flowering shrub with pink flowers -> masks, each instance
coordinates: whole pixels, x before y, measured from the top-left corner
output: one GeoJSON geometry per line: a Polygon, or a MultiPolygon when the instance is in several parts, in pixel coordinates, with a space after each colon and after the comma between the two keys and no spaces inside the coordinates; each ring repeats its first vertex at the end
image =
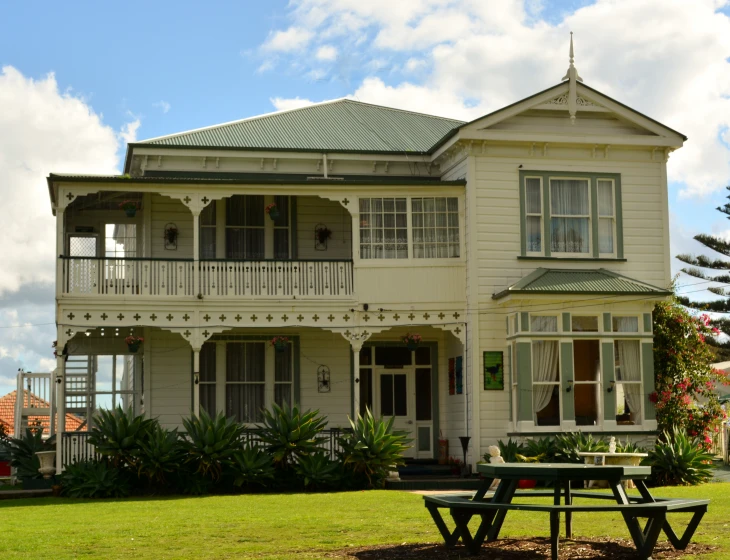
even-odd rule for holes
{"type": "Polygon", "coordinates": [[[655,405],[659,432],[672,434],[674,430],[685,430],[690,437],[695,438],[708,449],[712,441],[712,431],[716,429],[718,422],[726,417],[725,412],[721,409],[715,387],[720,384],[730,384],[725,373],[712,367],[714,355],[705,339],[718,332],[710,325],[710,317],[706,315],[693,316],[676,301],[658,303],[654,310],[654,349],[655,391],[647,396],[655,405]]]}

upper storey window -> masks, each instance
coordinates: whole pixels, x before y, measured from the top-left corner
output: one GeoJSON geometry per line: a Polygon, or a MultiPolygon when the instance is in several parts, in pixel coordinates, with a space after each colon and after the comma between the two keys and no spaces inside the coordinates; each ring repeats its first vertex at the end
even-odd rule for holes
{"type": "Polygon", "coordinates": [[[359,203],[360,213],[360,258],[365,259],[409,259],[459,258],[460,254],[459,213],[458,197],[403,197],[401,198],[361,198],[359,203]]]}
{"type": "Polygon", "coordinates": [[[520,198],[522,234],[521,255],[529,257],[616,258],[623,259],[623,248],[621,232],[620,197],[620,176],[616,174],[590,174],[522,171],[520,175],[520,198]]]}

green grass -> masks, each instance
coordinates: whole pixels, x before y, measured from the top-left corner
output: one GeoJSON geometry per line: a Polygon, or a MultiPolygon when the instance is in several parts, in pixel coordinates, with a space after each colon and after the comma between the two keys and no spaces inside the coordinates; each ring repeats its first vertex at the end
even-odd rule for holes
{"type": "MultiPolygon", "coordinates": [[[[55,559],[78,558],[222,559],[235,558],[279,559],[290,558],[322,558],[324,552],[358,546],[442,541],[419,495],[393,491],[370,491],[332,494],[250,495],[189,498],[141,498],[91,501],[54,498],[0,501],[3,558],[39,558],[50,553],[55,559]]],[[[653,495],[665,497],[704,497],[712,499],[710,509],[695,534],[694,541],[721,547],[715,553],[701,557],[708,559],[730,558],[730,483],[717,483],[696,487],[653,489],[653,495]]],[[[630,538],[619,514],[574,514],[574,537],[604,536],[630,538]]],[[[548,515],[529,512],[511,512],[507,517],[501,537],[545,537],[549,535],[548,515]]]]}

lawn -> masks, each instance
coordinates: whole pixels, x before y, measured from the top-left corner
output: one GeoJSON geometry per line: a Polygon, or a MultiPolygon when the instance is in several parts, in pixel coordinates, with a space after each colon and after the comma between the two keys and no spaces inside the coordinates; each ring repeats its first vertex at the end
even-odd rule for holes
{"type": "MultiPolygon", "coordinates": [[[[39,558],[49,554],[56,559],[77,558],[223,559],[234,558],[254,558],[270,560],[288,558],[320,558],[333,551],[370,545],[440,542],[440,536],[426,510],[420,495],[394,491],[369,491],[331,494],[248,495],[187,498],[137,498],[121,500],[88,501],[56,498],[0,501],[2,520],[1,558],[39,558]]],[[[730,558],[730,483],[717,483],[696,487],[654,489],[654,495],[665,497],[710,497],[712,503],[693,540],[719,547],[717,551],[701,557],[708,559],[730,558]]],[[[575,514],[574,536],[628,537],[628,531],[618,514],[575,514]]],[[[546,537],[549,533],[547,516],[528,512],[514,512],[508,515],[501,537],[546,537]]]]}

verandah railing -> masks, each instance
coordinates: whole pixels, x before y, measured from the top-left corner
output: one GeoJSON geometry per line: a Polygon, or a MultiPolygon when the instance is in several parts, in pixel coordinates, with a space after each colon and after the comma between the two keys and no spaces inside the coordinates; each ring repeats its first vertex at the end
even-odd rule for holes
{"type": "MultiPolygon", "coordinates": [[[[63,463],[64,467],[80,461],[101,458],[95,448],[88,440],[91,435],[89,432],[62,432],[62,443],[63,463]]],[[[350,432],[350,429],[330,428],[322,431],[320,435],[324,439],[319,446],[332,460],[336,459],[342,449],[339,441],[341,437],[350,432]]],[[[256,447],[264,445],[260,438],[260,429],[250,428],[245,430],[241,439],[241,446],[248,444],[256,447]]]]}
{"type": "Polygon", "coordinates": [[[182,297],[195,297],[195,275],[198,275],[198,292],[204,296],[241,297],[348,297],[354,294],[352,260],[209,260],[199,261],[197,269],[192,259],[106,258],[88,257],[61,257],[63,266],[63,293],[70,295],[100,295],[182,297]]]}

